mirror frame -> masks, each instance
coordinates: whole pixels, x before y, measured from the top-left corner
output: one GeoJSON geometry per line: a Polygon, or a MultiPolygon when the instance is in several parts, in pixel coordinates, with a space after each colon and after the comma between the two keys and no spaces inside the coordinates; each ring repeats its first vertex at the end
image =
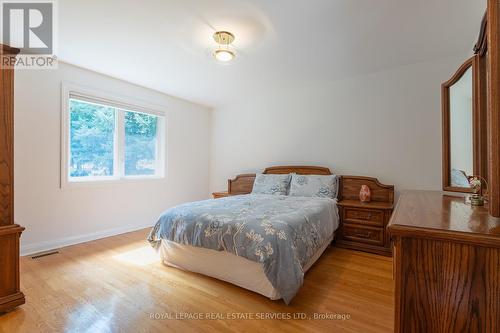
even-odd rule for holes
{"type": "Polygon", "coordinates": [[[451,161],[450,136],[450,88],[459,81],[469,68],[472,68],[472,99],[473,103],[472,108],[473,118],[472,122],[473,158],[473,171],[474,175],[479,175],[486,178],[484,172],[485,165],[487,162],[486,149],[482,149],[486,146],[486,142],[482,139],[485,134],[481,129],[484,127],[480,124],[486,124],[486,120],[483,116],[482,108],[478,94],[480,81],[480,60],[477,54],[462,64],[451,79],[442,84],[442,131],[443,139],[442,143],[443,147],[442,175],[443,185],[443,190],[453,192],[473,193],[471,188],[451,186],[451,161]]]}

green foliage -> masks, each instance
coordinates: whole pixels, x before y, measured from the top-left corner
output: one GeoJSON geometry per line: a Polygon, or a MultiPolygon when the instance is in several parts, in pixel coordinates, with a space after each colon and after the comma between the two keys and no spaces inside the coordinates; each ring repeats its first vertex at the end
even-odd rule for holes
{"type": "Polygon", "coordinates": [[[125,112],[125,175],[152,175],[155,173],[156,149],[157,125],[158,117],[132,112],[125,112]]]}
{"type": "MultiPolygon", "coordinates": [[[[115,126],[117,112],[114,108],[71,99],[70,104],[70,147],[71,151],[70,172],[71,177],[92,176],[108,176],[113,175],[115,126]]],[[[125,175],[145,175],[154,174],[156,155],[156,140],[158,117],[134,112],[123,111],[125,124],[125,175]]]]}
{"type": "Polygon", "coordinates": [[[71,146],[70,174],[72,177],[89,176],[106,176],[113,175],[114,144],[115,110],[112,108],[83,102],[75,100],[70,100],[70,138],[71,146]]]}

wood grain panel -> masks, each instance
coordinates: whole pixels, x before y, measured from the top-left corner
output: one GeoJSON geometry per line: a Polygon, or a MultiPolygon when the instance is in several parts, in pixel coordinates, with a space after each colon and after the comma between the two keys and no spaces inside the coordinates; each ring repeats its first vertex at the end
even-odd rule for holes
{"type": "Polygon", "coordinates": [[[13,77],[14,73],[12,69],[0,68],[1,73],[0,78],[0,164],[0,225],[6,225],[13,224],[14,220],[13,215],[13,157],[13,133],[14,129],[13,124],[13,77]]]}
{"type": "Polygon", "coordinates": [[[486,12],[482,19],[480,31],[477,42],[476,43],[473,50],[475,54],[477,54],[482,57],[486,54],[487,50],[487,12],[486,12]]]}
{"type": "Polygon", "coordinates": [[[400,289],[401,297],[403,301],[400,305],[401,316],[398,328],[398,332],[495,332],[499,325],[500,317],[494,315],[499,313],[500,277],[499,271],[500,263],[499,251],[495,249],[457,243],[411,238],[403,238],[400,244],[401,248],[398,252],[405,260],[401,261],[400,289]]]}
{"type": "Polygon", "coordinates": [[[395,302],[395,332],[420,332],[438,333],[457,332],[499,332],[500,326],[500,219],[489,216],[487,207],[472,207],[465,202],[463,194],[451,196],[439,192],[425,191],[407,191],[401,195],[387,230],[393,239],[394,246],[395,302]]]}
{"type": "Polygon", "coordinates": [[[2,279],[0,279],[0,298],[5,297],[16,292],[17,292],[17,281],[16,283],[17,275],[16,264],[17,264],[15,256],[17,251],[16,250],[17,240],[18,236],[16,233],[12,234],[13,233],[0,236],[0,250],[2,254],[0,257],[0,266],[2,269],[2,279]]]}
{"type": "Polygon", "coordinates": [[[349,222],[361,224],[365,224],[379,226],[384,226],[385,218],[383,210],[364,209],[345,207],[343,210],[343,216],[346,222],[349,222]]]}
{"type": "Polygon", "coordinates": [[[488,81],[489,85],[488,90],[488,117],[489,169],[488,167],[490,184],[489,196],[490,206],[489,210],[491,215],[496,217],[500,217],[500,22],[499,18],[500,12],[500,0],[488,0],[487,19],[488,54],[487,59],[489,71],[488,72],[489,76],[488,81]]]}
{"type": "Polygon", "coordinates": [[[359,193],[362,185],[366,185],[370,188],[371,194],[371,202],[385,202],[394,203],[394,186],[390,185],[385,185],[379,182],[376,178],[357,176],[341,176],[340,186],[341,190],[340,195],[341,200],[352,200],[359,201],[359,193]]]}
{"type": "Polygon", "coordinates": [[[473,133],[474,137],[473,141],[474,147],[474,173],[483,177],[489,182],[488,165],[488,141],[487,100],[487,61],[486,57],[478,55],[475,56],[475,60],[473,64],[474,68],[474,102],[475,104],[473,125],[473,133]]]}
{"type": "Polygon", "coordinates": [[[465,202],[464,194],[449,195],[434,191],[405,191],[401,195],[388,227],[393,236],[406,235],[410,234],[415,237],[465,243],[472,243],[484,246],[500,248],[500,219],[489,216],[487,206],[479,207],[472,207],[465,202]]]}
{"type": "Polygon", "coordinates": [[[14,57],[20,51],[4,45],[0,45],[0,156],[0,312],[10,310],[15,307],[24,303],[24,297],[20,290],[19,261],[19,238],[24,228],[14,224],[14,111],[14,70],[10,68],[5,68],[3,64],[4,57],[10,58],[14,57]]]}
{"type": "Polygon", "coordinates": [[[329,168],[324,167],[310,166],[276,166],[274,167],[270,167],[265,169],[263,173],[266,174],[285,174],[294,173],[302,175],[333,175],[329,168]]]}
{"type": "Polygon", "coordinates": [[[16,306],[20,305],[24,303],[24,296],[20,289],[19,262],[19,239],[21,234],[24,229],[18,225],[10,225],[0,227],[0,308],[0,312],[9,310],[16,306]]]}
{"type": "Polygon", "coordinates": [[[343,227],[343,238],[347,240],[358,242],[367,243],[375,245],[384,246],[384,230],[380,228],[354,224],[348,222],[344,222],[343,227]]]}
{"type": "Polygon", "coordinates": [[[237,176],[233,179],[229,179],[228,182],[228,192],[232,194],[247,194],[252,192],[254,182],[256,175],[254,174],[242,174],[237,176]]]}

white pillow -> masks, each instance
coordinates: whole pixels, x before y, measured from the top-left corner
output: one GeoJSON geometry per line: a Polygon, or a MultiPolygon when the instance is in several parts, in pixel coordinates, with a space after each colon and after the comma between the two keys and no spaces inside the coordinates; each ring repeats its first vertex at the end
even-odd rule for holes
{"type": "Polygon", "coordinates": [[[258,174],[255,179],[253,187],[252,194],[265,194],[282,195],[286,195],[290,183],[291,175],[289,174],[281,175],[283,174],[258,174]]]}
{"type": "Polygon", "coordinates": [[[292,176],[289,193],[290,196],[326,197],[333,199],[337,197],[338,185],[338,177],[335,175],[301,175],[293,174],[292,176]]]}

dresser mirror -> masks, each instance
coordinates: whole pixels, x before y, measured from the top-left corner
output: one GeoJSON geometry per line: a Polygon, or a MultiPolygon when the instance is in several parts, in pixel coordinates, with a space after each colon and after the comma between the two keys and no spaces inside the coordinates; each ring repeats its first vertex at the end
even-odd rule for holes
{"type": "Polygon", "coordinates": [[[448,81],[442,84],[443,143],[443,189],[447,191],[471,193],[472,189],[468,181],[474,176],[478,176],[484,179],[488,179],[487,163],[488,164],[487,156],[486,89],[486,73],[484,69],[485,57],[478,52],[475,56],[467,60],[448,81]]]}
{"type": "Polygon", "coordinates": [[[445,153],[443,173],[444,182],[443,186],[445,190],[470,192],[469,178],[475,175],[473,162],[474,158],[473,139],[473,132],[474,128],[473,119],[474,107],[473,103],[474,91],[473,92],[475,72],[473,64],[475,58],[471,58],[462,65],[449,81],[445,82],[442,87],[443,113],[444,155],[445,153]]]}

